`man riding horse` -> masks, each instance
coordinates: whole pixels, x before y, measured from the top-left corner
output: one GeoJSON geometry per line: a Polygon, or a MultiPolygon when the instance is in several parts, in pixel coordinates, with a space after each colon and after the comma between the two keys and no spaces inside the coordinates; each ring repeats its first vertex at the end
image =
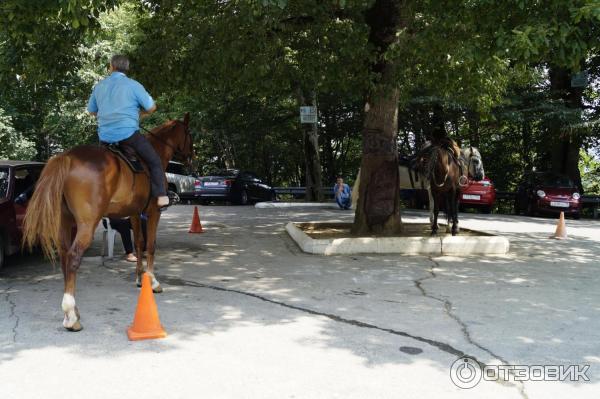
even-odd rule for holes
{"type": "Polygon", "coordinates": [[[63,326],[70,331],[80,331],[82,327],[75,299],[76,279],[83,255],[93,240],[95,231],[102,217],[121,218],[130,217],[134,235],[137,258],[136,273],[136,282],[140,283],[142,273],[146,272],[150,276],[154,293],[163,290],[154,274],[155,244],[160,212],[159,208],[168,204],[165,187],[164,171],[169,161],[174,157],[190,164],[193,156],[193,140],[189,126],[189,114],[185,114],[183,120],[170,120],[156,127],[145,136],[138,132],[140,115],[151,113],[156,107],[152,98],[140,84],[124,75],[130,65],[126,57],[118,55],[111,59],[111,75],[95,85],[88,103],[88,111],[97,116],[100,140],[111,144],[118,143],[122,147],[133,149],[145,161],[146,167],[134,168],[129,160],[117,155],[112,149],[97,145],[79,145],[49,159],[41,174],[24,218],[23,243],[30,248],[38,244],[49,258],[54,259],[58,251],[65,283],[61,307],[64,313],[63,326]],[[147,251],[142,257],[143,241],[141,213],[147,216],[147,251]],[[144,255],[146,259],[146,269],[143,264],[144,255]]]}
{"type": "Polygon", "coordinates": [[[156,109],[156,105],[153,99],[140,83],[126,76],[129,66],[129,59],[123,55],[114,55],[110,62],[110,75],[96,84],[89,99],[87,109],[89,113],[97,118],[99,139],[104,144],[114,144],[134,150],[147,165],[151,180],[151,195],[157,198],[157,204],[160,208],[169,204],[169,199],[166,193],[164,171],[162,167],[160,158],[146,137],[139,133],[139,117],[153,113],[156,109]]]}

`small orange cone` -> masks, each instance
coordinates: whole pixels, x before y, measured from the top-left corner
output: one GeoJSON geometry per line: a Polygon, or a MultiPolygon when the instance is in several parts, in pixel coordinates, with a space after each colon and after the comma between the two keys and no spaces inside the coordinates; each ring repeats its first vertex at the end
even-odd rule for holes
{"type": "Polygon", "coordinates": [[[156,303],[153,295],[151,279],[148,273],[142,274],[142,285],[137,307],[133,323],[127,330],[128,339],[133,341],[140,340],[162,338],[168,336],[160,322],[156,303]]]}
{"type": "Polygon", "coordinates": [[[560,239],[566,239],[567,237],[566,227],[564,215],[564,212],[561,211],[560,216],[555,233],[549,238],[560,239]]]}
{"type": "Polygon", "coordinates": [[[189,233],[202,233],[204,232],[200,221],[199,214],[197,206],[195,206],[194,211],[192,223],[189,230],[189,233]]]}

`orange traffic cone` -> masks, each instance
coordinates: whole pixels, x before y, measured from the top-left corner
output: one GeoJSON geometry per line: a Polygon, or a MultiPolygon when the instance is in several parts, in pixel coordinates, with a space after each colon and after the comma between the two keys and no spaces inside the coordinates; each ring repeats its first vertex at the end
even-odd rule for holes
{"type": "Polygon", "coordinates": [[[151,285],[151,279],[148,273],[142,274],[142,285],[137,307],[133,323],[127,330],[128,339],[133,341],[138,340],[162,338],[166,337],[167,335],[160,322],[156,302],[155,302],[151,285]]]}
{"type": "Polygon", "coordinates": [[[564,215],[564,212],[561,211],[560,216],[555,233],[549,238],[560,239],[566,239],[567,237],[566,227],[564,215]]]}
{"type": "Polygon", "coordinates": [[[197,206],[195,206],[194,211],[192,223],[189,230],[189,233],[202,233],[204,232],[200,221],[199,214],[197,206]]]}

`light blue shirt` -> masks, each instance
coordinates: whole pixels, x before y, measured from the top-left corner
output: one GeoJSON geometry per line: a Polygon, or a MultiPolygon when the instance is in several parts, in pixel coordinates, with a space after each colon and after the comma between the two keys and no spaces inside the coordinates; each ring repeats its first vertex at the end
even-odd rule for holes
{"type": "Polygon", "coordinates": [[[154,100],[140,83],[119,72],[113,72],[111,75],[97,83],[93,90],[88,102],[88,112],[97,112],[98,132],[101,141],[111,143],[119,142],[128,138],[139,129],[139,114],[140,108],[147,111],[154,106],[154,100]]]}
{"type": "MultiPolygon", "coordinates": [[[[344,182],[343,186],[342,191],[339,195],[341,199],[346,199],[350,197],[351,192],[350,188],[347,183],[346,185],[344,182]]],[[[335,196],[338,196],[338,193],[339,185],[336,183],[333,188],[333,192],[335,196]]]]}

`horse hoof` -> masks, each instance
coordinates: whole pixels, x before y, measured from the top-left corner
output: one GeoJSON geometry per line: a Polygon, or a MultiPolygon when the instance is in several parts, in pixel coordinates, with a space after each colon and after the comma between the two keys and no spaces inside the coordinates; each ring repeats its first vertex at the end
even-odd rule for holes
{"type": "Polygon", "coordinates": [[[136,282],[136,286],[139,288],[141,288],[142,285],[141,282],[136,282]]]}
{"type": "Polygon", "coordinates": [[[432,231],[431,234],[432,238],[433,237],[437,236],[437,231],[432,231]]]}
{"type": "Polygon", "coordinates": [[[162,293],[163,291],[162,287],[160,285],[155,288],[153,288],[153,292],[156,293],[162,293]]]}
{"type": "Polygon", "coordinates": [[[82,330],[83,328],[80,322],[78,321],[74,323],[73,326],[69,327],[66,327],[67,330],[71,332],[78,332],[82,330]]]}

